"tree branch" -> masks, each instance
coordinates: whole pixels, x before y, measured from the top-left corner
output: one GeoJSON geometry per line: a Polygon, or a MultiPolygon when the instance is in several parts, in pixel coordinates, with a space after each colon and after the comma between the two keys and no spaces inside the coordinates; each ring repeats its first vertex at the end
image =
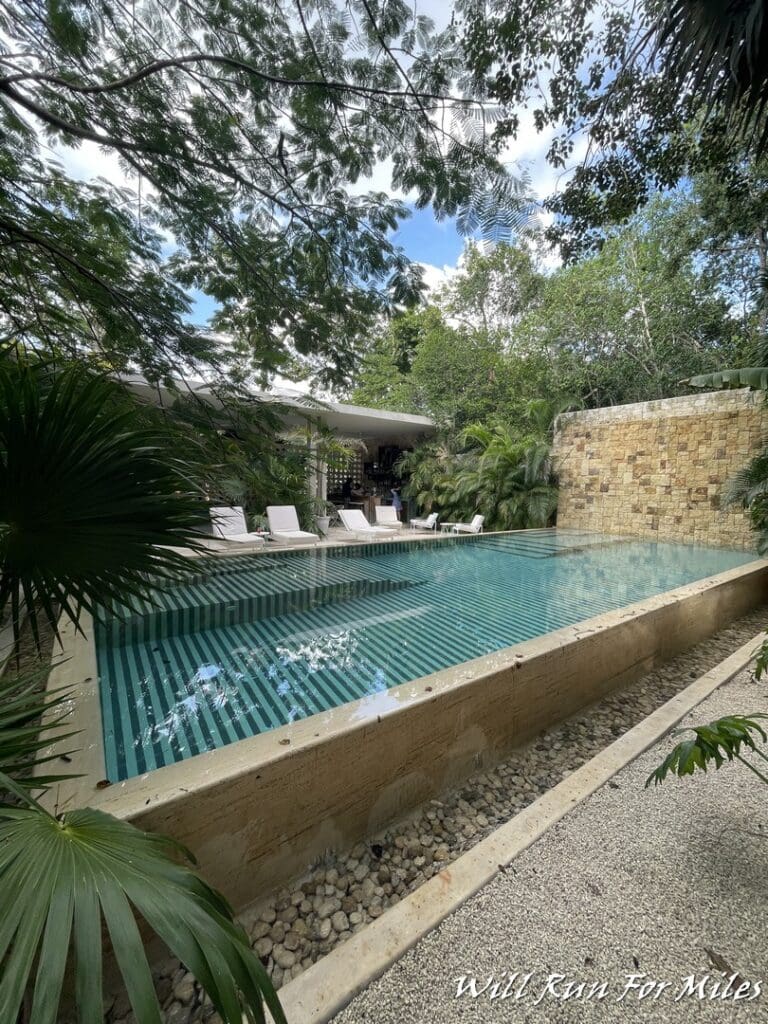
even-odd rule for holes
{"type": "MultiPolygon", "coordinates": [[[[208,63],[219,64],[234,70],[246,72],[266,82],[291,87],[319,87],[337,91],[404,99],[414,95],[413,88],[402,90],[337,81],[324,78],[318,79],[294,79],[264,72],[248,62],[228,56],[208,53],[198,53],[153,61],[133,73],[115,81],[96,85],[82,85],[57,75],[41,72],[22,72],[0,79],[0,88],[6,91],[16,83],[30,81],[49,84],[81,94],[92,95],[102,94],[127,88],[149,77],[171,68],[180,68],[189,64],[208,63]]],[[[478,101],[446,94],[428,93],[419,93],[419,98],[442,102],[473,103],[478,101]]]]}

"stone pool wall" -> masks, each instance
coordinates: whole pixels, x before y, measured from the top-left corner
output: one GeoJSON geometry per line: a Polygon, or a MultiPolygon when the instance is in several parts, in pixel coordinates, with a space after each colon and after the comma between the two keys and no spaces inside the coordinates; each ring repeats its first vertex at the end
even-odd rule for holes
{"type": "Polygon", "coordinates": [[[676,541],[753,549],[755,540],[744,511],[722,508],[723,487],[757,452],[768,429],[768,414],[762,394],[745,389],[710,393],[563,414],[559,419],[554,445],[560,480],[558,526],[676,541]]]}

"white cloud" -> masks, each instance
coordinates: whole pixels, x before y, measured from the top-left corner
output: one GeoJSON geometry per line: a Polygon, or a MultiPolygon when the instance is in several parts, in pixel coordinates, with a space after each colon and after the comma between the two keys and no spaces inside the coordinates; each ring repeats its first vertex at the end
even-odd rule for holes
{"type": "Polygon", "coordinates": [[[81,181],[88,181],[98,177],[103,178],[115,186],[136,188],[136,175],[127,175],[123,169],[116,153],[103,148],[92,141],[85,141],[76,148],[58,145],[49,149],[63,165],[70,176],[81,181]]]}
{"type": "Polygon", "coordinates": [[[449,283],[452,278],[457,274],[461,260],[461,256],[455,265],[451,265],[445,264],[441,267],[425,262],[420,262],[419,265],[423,268],[424,274],[424,281],[426,285],[428,293],[428,297],[449,283]]]}

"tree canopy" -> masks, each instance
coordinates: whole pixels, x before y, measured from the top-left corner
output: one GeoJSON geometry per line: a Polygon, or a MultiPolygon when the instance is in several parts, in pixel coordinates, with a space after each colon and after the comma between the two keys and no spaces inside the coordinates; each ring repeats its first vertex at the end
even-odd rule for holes
{"type": "Polygon", "coordinates": [[[743,158],[752,144],[763,149],[768,141],[767,81],[754,70],[768,65],[768,38],[761,0],[730,4],[703,4],[680,0],[664,4],[650,0],[628,5],[612,0],[491,0],[480,5],[473,0],[457,0],[458,22],[476,93],[499,103],[501,110],[493,137],[499,147],[518,137],[529,122],[521,116],[527,107],[536,130],[554,133],[546,156],[553,166],[575,171],[547,206],[558,215],[549,232],[569,260],[601,243],[603,226],[625,221],[658,189],[671,188],[687,175],[719,165],[724,142],[743,158]]]}
{"type": "Polygon", "coordinates": [[[460,215],[469,223],[510,227],[524,211],[523,182],[508,175],[485,140],[485,112],[460,82],[461,64],[454,29],[436,34],[430,22],[402,0],[278,0],[239,0],[231,5],[197,0],[141,0],[133,4],[58,0],[46,5],[7,5],[0,15],[0,128],[5,140],[0,166],[0,333],[71,354],[89,348],[109,367],[139,366],[153,379],[201,359],[239,359],[265,376],[299,360],[325,380],[345,378],[372,318],[384,309],[407,305],[419,295],[420,273],[388,236],[406,212],[403,204],[366,187],[366,176],[387,160],[393,189],[414,194],[417,206],[432,205],[438,217],[460,215]],[[204,290],[219,303],[213,326],[234,339],[227,353],[188,323],[190,286],[204,290]],[[124,187],[99,179],[80,180],[68,167],[66,152],[77,147],[118,160],[124,187]]]}
{"type": "Polygon", "coordinates": [[[728,211],[744,199],[707,179],[688,189],[655,199],[625,225],[608,231],[600,251],[573,264],[547,269],[530,242],[497,246],[489,255],[472,249],[460,270],[424,310],[395,319],[380,335],[363,361],[353,398],[356,402],[428,414],[452,430],[477,422],[525,425],[527,403],[537,398],[570,399],[589,407],[679,395],[682,381],[742,358],[756,344],[763,313],[753,286],[760,256],[753,234],[744,239],[740,219],[727,226],[728,211]],[[408,363],[396,361],[397,338],[409,338],[408,363]],[[743,281],[731,272],[734,264],[744,267],[743,281]]]}

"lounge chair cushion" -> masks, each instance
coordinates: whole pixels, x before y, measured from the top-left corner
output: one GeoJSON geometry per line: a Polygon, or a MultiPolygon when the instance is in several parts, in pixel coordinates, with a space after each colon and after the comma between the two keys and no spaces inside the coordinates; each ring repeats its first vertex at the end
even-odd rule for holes
{"type": "Polygon", "coordinates": [[[403,525],[398,518],[396,511],[393,506],[388,506],[380,505],[375,507],[376,521],[377,525],[381,525],[395,529],[400,529],[403,525]]]}
{"type": "Polygon", "coordinates": [[[319,539],[318,535],[307,531],[297,530],[290,530],[288,531],[273,531],[272,534],[275,538],[287,540],[293,540],[297,541],[306,540],[317,540],[319,539]]]}
{"type": "Polygon", "coordinates": [[[482,531],[484,520],[484,516],[480,515],[475,515],[470,523],[458,523],[453,525],[453,532],[479,533],[482,531]]]}
{"type": "Polygon", "coordinates": [[[316,542],[320,539],[318,535],[310,532],[301,530],[295,506],[268,506],[266,510],[271,533],[274,538],[288,542],[297,542],[308,541],[316,542]]]}
{"type": "Polygon", "coordinates": [[[212,523],[213,536],[219,539],[241,543],[254,543],[259,544],[264,543],[264,538],[255,532],[248,532],[244,509],[240,506],[232,506],[230,507],[213,507],[209,509],[212,523]]]}
{"type": "Polygon", "coordinates": [[[339,515],[345,528],[348,532],[370,536],[377,536],[382,537],[395,535],[396,531],[391,529],[379,526],[374,526],[370,525],[361,510],[355,509],[340,509],[339,515]]]}

